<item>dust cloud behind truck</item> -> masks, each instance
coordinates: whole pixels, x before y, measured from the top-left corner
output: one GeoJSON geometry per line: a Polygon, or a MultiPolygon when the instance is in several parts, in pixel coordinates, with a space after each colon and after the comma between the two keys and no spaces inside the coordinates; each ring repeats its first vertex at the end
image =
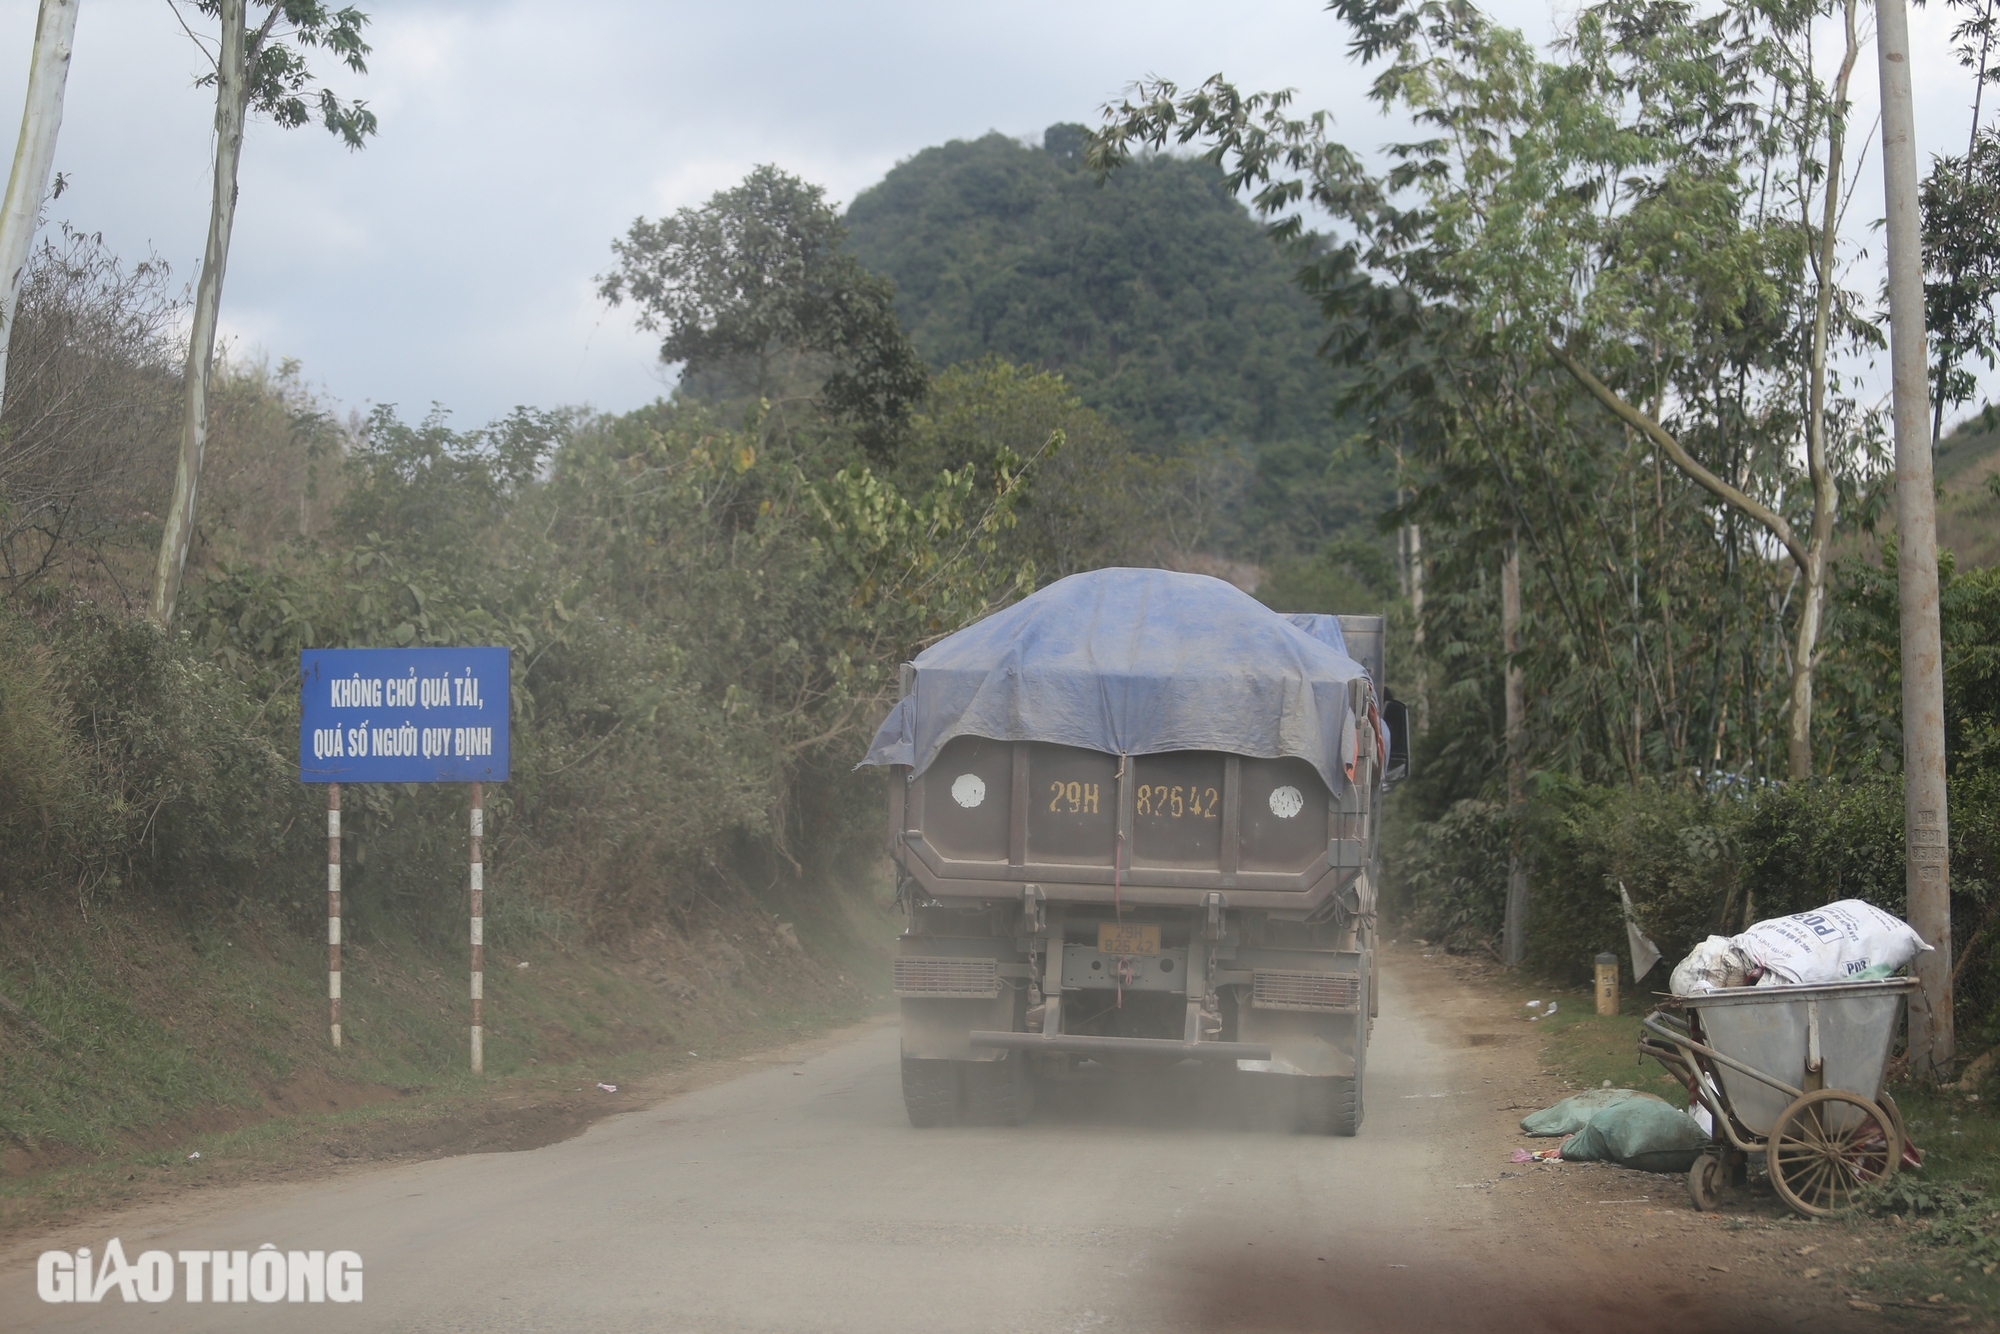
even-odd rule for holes
{"type": "Polygon", "coordinates": [[[1071,576],[943,640],[903,668],[903,697],[879,731],[864,763],[891,766],[891,846],[907,921],[893,966],[902,1019],[902,1079],[908,1118],[919,1127],[967,1119],[1015,1123],[1028,1116],[1036,1080],[1069,1076],[1089,1061],[1120,1068],[1211,1061],[1285,1093],[1302,1129],[1352,1136],[1361,1124],[1368,1033],[1373,1012],[1378,824],[1382,792],[1408,765],[1402,709],[1381,693],[1383,618],[1282,617],[1220,579],[1155,570],[1112,569],[1071,576]]]}

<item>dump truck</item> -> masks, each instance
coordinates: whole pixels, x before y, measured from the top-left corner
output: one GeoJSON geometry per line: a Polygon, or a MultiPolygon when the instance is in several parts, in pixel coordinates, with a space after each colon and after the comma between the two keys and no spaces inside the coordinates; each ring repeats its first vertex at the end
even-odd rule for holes
{"type": "Polygon", "coordinates": [[[903,1095],[909,1120],[919,1128],[970,1120],[1017,1124],[1029,1114],[1037,1080],[1076,1073],[1086,1061],[1118,1069],[1210,1061],[1281,1093],[1304,1131],[1350,1136],[1361,1128],[1368,1033],[1379,1006],[1374,964],[1380,800],[1409,767],[1405,710],[1383,690],[1384,617],[1281,616],[1222,580],[1158,570],[1108,569],[1067,577],[937,643],[902,668],[901,694],[862,763],[889,767],[890,848],[907,923],[892,964],[901,1017],[903,1095]]]}

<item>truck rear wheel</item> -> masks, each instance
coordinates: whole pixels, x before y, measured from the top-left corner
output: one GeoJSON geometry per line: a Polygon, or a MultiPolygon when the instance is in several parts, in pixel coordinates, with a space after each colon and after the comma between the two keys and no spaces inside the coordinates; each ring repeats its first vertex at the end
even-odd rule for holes
{"type": "Polygon", "coordinates": [[[955,1124],[958,1118],[959,1096],[959,1061],[903,1057],[901,1061],[902,1090],[909,1121],[914,1128],[930,1128],[955,1124]]]}
{"type": "Polygon", "coordinates": [[[1335,1085],[1330,1131],[1336,1136],[1353,1137],[1358,1133],[1364,1116],[1363,1096],[1368,1034],[1372,1021],[1364,1016],[1357,1016],[1354,1073],[1350,1078],[1336,1078],[1331,1082],[1335,1085]]]}
{"type": "Polygon", "coordinates": [[[1305,1133],[1352,1137],[1358,1133],[1363,1119],[1363,1075],[1365,1067],[1365,1047],[1364,1058],[1358,1061],[1355,1075],[1351,1077],[1299,1077],[1299,1129],[1305,1133]]]}
{"type": "Polygon", "coordinates": [[[1025,1053],[1013,1052],[999,1060],[990,1062],[969,1062],[964,1064],[967,1119],[977,1123],[1016,1126],[1024,1123],[1032,1113],[1033,1085],[1028,1073],[1029,1062],[1025,1053]]]}
{"type": "Polygon", "coordinates": [[[1363,1115],[1361,1079],[1357,1078],[1336,1078],[1329,1081],[1334,1086],[1330,1130],[1333,1135],[1352,1138],[1358,1133],[1363,1115]]]}

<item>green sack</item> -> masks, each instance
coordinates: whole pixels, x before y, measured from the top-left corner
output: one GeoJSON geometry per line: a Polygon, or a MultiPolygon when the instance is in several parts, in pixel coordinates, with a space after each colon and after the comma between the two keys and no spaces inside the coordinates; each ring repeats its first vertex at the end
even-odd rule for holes
{"type": "Polygon", "coordinates": [[[1626,1167],[1649,1172],[1672,1173],[1687,1172],[1700,1152],[1709,1146],[1712,1138],[1690,1115],[1656,1098],[1629,1100],[1600,1110],[1585,1127],[1561,1145],[1564,1161],[1612,1161],[1626,1167]]]}
{"type": "Polygon", "coordinates": [[[1650,1099],[1661,1102],[1656,1095],[1630,1089],[1594,1089],[1563,1100],[1548,1108],[1532,1113],[1519,1122],[1523,1134],[1540,1137],[1570,1135],[1582,1130],[1596,1114],[1606,1108],[1634,1099],[1650,1099]]]}

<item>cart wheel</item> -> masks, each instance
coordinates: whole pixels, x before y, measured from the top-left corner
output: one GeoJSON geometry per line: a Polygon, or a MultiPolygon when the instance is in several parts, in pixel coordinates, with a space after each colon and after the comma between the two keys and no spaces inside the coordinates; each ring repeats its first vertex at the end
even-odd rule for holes
{"type": "Polygon", "coordinates": [[[1823,1216],[1849,1205],[1862,1187],[1885,1179],[1896,1171],[1902,1152],[1902,1135],[1895,1123],[1878,1105],[1853,1093],[1831,1088],[1808,1092],[1784,1110],[1773,1127],[1767,1146],[1767,1166],[1774,1189],[1794,1211],[1809,1217],[1823,1216]]]}
{"type": "Polygon", "coordinates": [[[1907,1126],[1893,1097],[1885,1089],[1875,1100],[1897,1132],[1903,1143],[1907,1152],[1909,1141],[1907,1126]]]}
{"type": "Polygon", "coordinates": [[[1696,1208],[1704,1213],[1715,1210],[1720,1204],[1725,1175],[1720,1157],[1713,1153],[1704,1153],[1696,1158],[1688,1173],[1689,1194],[1696,1208]]]}

